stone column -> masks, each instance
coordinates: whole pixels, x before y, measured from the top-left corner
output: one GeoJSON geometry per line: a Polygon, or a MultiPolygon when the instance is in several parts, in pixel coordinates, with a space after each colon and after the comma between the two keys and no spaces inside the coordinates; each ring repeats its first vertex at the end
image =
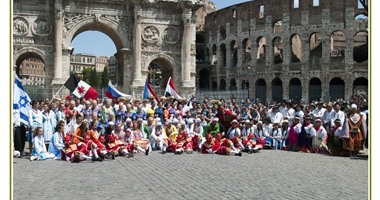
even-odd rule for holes
{"type": "Polygon", "coordinates": [[[282,85],[283,89],[283,96],[282,98],[286,100],[289,100],[290,96],[289,98],[290,95],[289,94],[290,90],[289,92],[289,81],[287,78],[282,80],[283,81],[282,85]]]}
{"type": "Polygon", "coordinates": [[[61,0],[56,0],[55,3],[55,39],[54,44],[55,48],[54,55],[54,78],[52,82],[54,84],[63,84],[62,75],[62,41],[63,21],[62,23],[63,17],[63,13],[62,4],[61,0]]]}
{"type": "Polygon", "coordinates": [[[272,100],[272,81],[268,79],[264,81],[266,81],[266,101],[268,102],[272,100]]]}
{"type": "Polygon", "coordinates": [[[136,87],[145,85],[142,79],[141,68],[142,68],[141,64],[141,54],[142,30],[141,23],[142,13],[142,9],[140,5],[135,5],[134,10],[134,17],[135,21],[134,26],[134,37],[133,41],[134,61],[133,80],[132,84],[136,87]]]}
{"type": "Polygon", "coordinates": [[[191,68],[192,70],[191,56],[192,52],[195,52],[195,25],[193,21],[192,14],[192,12],[190,8],[184,8],[182,16],[184,25],[183,37],[182,42],[182,79],[183,87],[189,87],[195,84],[191,82],[191,68]]]}

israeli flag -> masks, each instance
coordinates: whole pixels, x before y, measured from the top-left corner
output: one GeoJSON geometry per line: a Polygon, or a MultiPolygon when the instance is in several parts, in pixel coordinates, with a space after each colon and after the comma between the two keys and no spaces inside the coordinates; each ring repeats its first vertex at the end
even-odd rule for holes
{"type": "MultiPolygon", "coordinates": [[[[20,80],[16,74],[15,76],[15,80],[13,88],[13,107],[14,113],[19,113],[19,117],[21,122],[27,125],[29,124],[29,112],[32,108],[31,103],[30,105],[31,100],[27,93],[26,92],[20,80]]],[[[13,116],[16,117],[18,116],[13,116]]]]}

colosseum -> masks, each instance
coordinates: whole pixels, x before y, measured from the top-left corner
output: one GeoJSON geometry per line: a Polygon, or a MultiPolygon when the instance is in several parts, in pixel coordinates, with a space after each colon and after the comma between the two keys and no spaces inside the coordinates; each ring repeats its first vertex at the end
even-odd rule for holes
{"type": "Polygon", "coordinates": [[[204,26],[197,27],[196,44],[196,97],[228,97],[259,99],[263,101],[271,101],[289,100],[310,102],[315,100],[332,101],[339,99],[347,100],[353,95],[368,95],[368,29],[367,6],[362,4],[357,0],[353,1],[339,0],[310,0],[306,1],[294,0],[256,0],[234,5],[214,12],[208,13],[204,20],[204,26]]]}

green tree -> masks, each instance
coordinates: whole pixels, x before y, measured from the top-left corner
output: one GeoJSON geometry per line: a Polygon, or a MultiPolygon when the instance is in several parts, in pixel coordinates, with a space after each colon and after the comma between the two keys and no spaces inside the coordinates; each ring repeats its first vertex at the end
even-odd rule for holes
{"type": "Polygon", "coordinates": [[[89,83],[91,86],[96,88],[99,87],[100,84],[98,74],[95,69],[92,69],[90,73],[89,82],[89,83]]]}
{"type": "Polygon", "coordinates": [[[106,88],[108,84],[109,80],[108,69],[109,68],[105,67],[102,73],[101,78],[101,86],[102,88],[106,88]]]}
{"type": "Polygon", "coordinates": [[[91,70],[92,72],[91,68],[87,68],[87,67],[82,70],[83,78],[82,80],[85,82],[90,84],[91,70]]]}

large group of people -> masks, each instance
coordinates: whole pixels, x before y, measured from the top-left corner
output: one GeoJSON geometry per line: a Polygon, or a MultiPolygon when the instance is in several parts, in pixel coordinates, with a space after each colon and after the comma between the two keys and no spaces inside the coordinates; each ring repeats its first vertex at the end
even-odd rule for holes
{"type": "Polygon", "coordinates": [[[106,159],[114,159],[118,156],[131,157],[138,155],[148,155],[154,151],[163,153],[170,152],[177,154],[200,152],[198,153],[242,156],[243,153],[258,153],[263,149],[270,149],[345,156],[356,158],[361,150],[368,146],[368,109],[353,103],[335,102],[315,102],[307,104],[284,101],[276,103],[253,102],[248,98],[239,102],[235,98],[211,100],[207,99],[173,99],[173,97],[161,97],[159,102],[152,98],[146,99],[128,99],[124,97],[116,99],[57,99],[40,101],[32,100],[28,124],[14,124],[15,130],[14,148],[23,155],[30,154],[30,160],[51,160],[56,159],[74,162],[88,161],[102,161],[106,159]],[[29,143],[29,153],[23,152],[26,139],[29,143]]]}

